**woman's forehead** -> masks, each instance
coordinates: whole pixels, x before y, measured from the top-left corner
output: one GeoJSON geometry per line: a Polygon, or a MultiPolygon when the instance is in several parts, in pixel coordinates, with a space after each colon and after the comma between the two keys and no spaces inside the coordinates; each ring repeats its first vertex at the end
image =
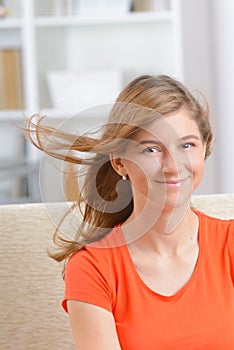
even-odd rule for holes
{"type": "Polygon", "coordinates": [[[184,111],[185,110],[181,110],[166,116],[159,117],[153,121],[140,127],[138,131],[134,135],[132,139],[138,141],[144,138],[153,138],[151,137],[167,140],[178,138],[182,138],[188,135],[195,135],[201,137],[200,132],[197,124],[195,120],[191,118],[188,112],[184,111]]]}

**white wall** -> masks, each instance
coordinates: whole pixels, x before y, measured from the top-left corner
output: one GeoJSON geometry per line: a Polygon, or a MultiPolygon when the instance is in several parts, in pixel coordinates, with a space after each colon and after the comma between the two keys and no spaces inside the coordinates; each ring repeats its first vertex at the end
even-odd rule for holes
{"type": "Polygon", "coordinates": [[[211,115],[211,121],[214,131],[213,155],[206,161],[206,170],[204,180],[196,193],[217,193],[234,192],[234,110],[233,106],[234,94],[234,0],[198,0],[196,4],[186,0],[182,0],[187,14],[192,14],[183,18],[187,26],[191,23],[191,30],[189,33],[185,31],[183,37],[186,60],[190,64],[185,68],[184,77],[192,89],[198,87],[207,98],[210,105],[211,115]],[[195,26],[192,25],[193,21],[199,21],[200,28],[198,32],[192,30],[195,26]],[[194,16],[195,12],[200,14],[200,19],[194,16]],[[190,74],[191,69],[195,70],[196,74],[190,74]],[[196,51],[196,46],[203,49],[196,51]]]}
{"type": "MultiPolygon", "coordinates": [[[[211,126],[216,130],[216,119],[213,110],[214,101],[213,84],[213,74],[211,64],[213,57],[211,39],[212,28],[211,27],[211,16],[209,0],[198,0],[195,2],[188,0],[182,0],[182,24],[184,67],[184,81],[186,86],[193,90],[198,90],[204,95],[208,102],[210,107],[211,126]]],[[[216,170],[217,158],[217,150],[214,148],[211,156],[206,160],[205,169],[205,174],[202,182],[196,192],[198,194],[203,194],[216,193],[218,189],[217,185],[219,181],[216,170]]]]}
{"type": "Polygon", "coordinates": [[[234,107],[233,103],[234,99],[234,16],[234,0],[210,0],[210,6],[212,22],[212,26],[213,56],[212,65],[214,84],[214,112],[216,116],[216,149],[217,155],[216,172],[218,179],[217,192],[234,192],[234,107]]]}

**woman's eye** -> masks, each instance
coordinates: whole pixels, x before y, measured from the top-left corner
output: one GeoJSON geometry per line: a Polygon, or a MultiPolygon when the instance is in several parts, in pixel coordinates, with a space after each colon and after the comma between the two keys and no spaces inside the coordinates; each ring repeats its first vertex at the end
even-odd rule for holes
{"type": "Polygon", "coordinates": [[[149,148],[145,148],[143,151],[143,153],[153,153],[160,152],[158,151],[160,150],[155,147],[147,147],[149,148]]]}
{"type": "Polygon", "coordinates": [[[186,143],[182,145],[182,148],[187,149],[189,149],[195,146],[195,144],[191,142],[192,143],[186,143]]]}

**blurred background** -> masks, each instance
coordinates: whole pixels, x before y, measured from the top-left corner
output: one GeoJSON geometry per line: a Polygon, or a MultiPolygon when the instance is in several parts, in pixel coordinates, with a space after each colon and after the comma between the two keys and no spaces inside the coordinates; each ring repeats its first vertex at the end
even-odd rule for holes
{"type": "Polygon", "coordinates": [[[20,130],[14,124],[23,125],[24,118],[36,113],[47,115],[47,122],[54,126],[58,126],[65,121],[65,127],[74,132],[82,132],[101,123],[105,120],[108,109],[90,107],[111,104],[128,81],[141,74],[167,74],[179,79],[192,89],[201,91],[206,97],[209,103],[211,112],[211,121],[215,134],[213,154],[206,162],[206,175],[196,194],[234,193],[234,114],[233,110],[234,90],[234,0],[47,0],[0,0],[0,204],[47,201],[61,201],[72,198],[71,189],[67,183],[64,189],[64,180],[59,163],[41,154],[29,144],[20,130]],[[70,117],[79,112],[75,119],[70,117]]]}

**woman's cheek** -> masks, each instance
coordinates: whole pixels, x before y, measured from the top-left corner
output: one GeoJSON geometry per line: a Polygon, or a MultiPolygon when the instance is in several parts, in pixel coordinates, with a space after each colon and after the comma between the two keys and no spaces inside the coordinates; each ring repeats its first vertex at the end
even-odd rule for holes
{"type": "Polygon", "coordinates": [[[204,175],[204,160],[203,156],[202,156],[195,158],[191,163],[192,172],[193,178],[193,190],[195,190],[198,186],[202,180],[202,179],[204,175]]]}
{"type": "Polygon", "coordinates": [[[159,164],[152,159],[146,162],[147,161],[141,161],[138,159],[137,161],[133,161],[129,162],[125,168],[127,171],[128,177],[133,187],[133,189],[141,194],[147,196],[150,188],[151,188],[150,184],[158,177],[157,175],[160,170],[159,164]]]}

